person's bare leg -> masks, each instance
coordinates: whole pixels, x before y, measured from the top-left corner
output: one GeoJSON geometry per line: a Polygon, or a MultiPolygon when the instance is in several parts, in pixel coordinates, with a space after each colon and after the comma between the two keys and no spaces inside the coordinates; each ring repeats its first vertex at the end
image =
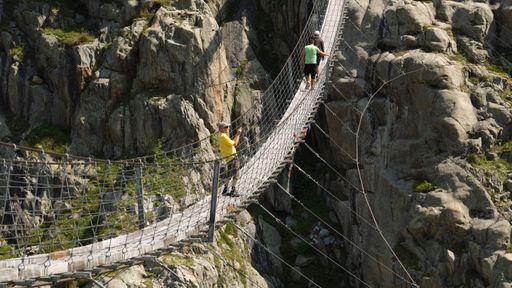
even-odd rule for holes
{"type": "Polygon", "coordinates": [[[309,75],[305,77],[306,83],[306,88],[305,88],[306,90],[310,88],[311,84],[310,83],[311,79],[310,81],[311,76],[309,75]]]}
{"type": "Polygon", "coordinates": [[[313,90],[315,85],[315,79],[313,78],[312,77],[310,89],[313,90]]]}

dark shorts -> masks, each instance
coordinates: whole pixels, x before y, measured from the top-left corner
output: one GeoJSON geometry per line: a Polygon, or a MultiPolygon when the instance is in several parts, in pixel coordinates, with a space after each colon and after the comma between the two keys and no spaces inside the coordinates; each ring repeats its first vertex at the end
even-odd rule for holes
{"type": "Polygon", "coordinates": [[[304,69],[304,74],[307,78],[310,74],[313,80],[314,79],[316,78],[316,64],[305,64],[304,69]]]}
{"type": "Polygon", "coordinates": [[[226,180],[231,178],[234,177],[234,179],[238,180],[240,176],[239,169],[240,171],[240,164],[238,158],[235,158],[230,161],[226,163],[223,164],[220,171],[220,178],[226,180]]]}

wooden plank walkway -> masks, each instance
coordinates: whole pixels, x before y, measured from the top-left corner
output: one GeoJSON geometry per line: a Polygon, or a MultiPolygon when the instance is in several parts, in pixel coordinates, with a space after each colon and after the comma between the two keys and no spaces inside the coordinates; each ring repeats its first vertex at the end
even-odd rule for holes
{"type": "MultiPolygon", "coordinates": [[[[206,197],[180,213],[173,215],[169,218],[138,231],[85,246],[62,251],[0,261],[0,282],[12,282],[18,280],[41,278],[45,279],[52,275],[63,274],[79,271],[91,271],[98,266],[118,263],[142,256],[177,243],[199,233],[207,227],[209,215],[210,197],[206,197]]],[[[305,82],[301,85],[280,122],[267,140],[246,164],[241,168],[241,177],[237,185],[237,189],[241,196],[237,197],[218,196],[217,219],[221,220],[233,213],[240,207],[246,207],[247,201],[263,190],[269,182],[273,181],[285,163],[286,159],[293,154],[296,146],[295,137],[314,116],[321,99],[321,88],[325,82],[325,73],[321,73],[316,89],[311,91],[304,91],[305,82]]],[[[338,27],[342,19],[344,0],[330,0],[325,17],[321,33],[324,41],[326,51],[332,51],[336,41],[338,27]]],[[[321,64],[321,69],[325,68],[325,60],[321,64]]]]}

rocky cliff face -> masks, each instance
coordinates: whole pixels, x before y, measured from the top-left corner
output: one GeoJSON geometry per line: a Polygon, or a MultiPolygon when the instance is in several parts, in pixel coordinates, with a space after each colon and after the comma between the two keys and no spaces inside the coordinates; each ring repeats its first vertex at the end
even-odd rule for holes
{"type": "MultiPolygon", "coordinates": [[[[274,188],[265,195],[265,202],[291,227],[303,233],[317,248],[350,269],[374,287],[409,287],[399,276],[405,274],[376,231],[361,218],[370,219],[366,196],[387,241],[420,287],[512,287],[511,263],[512,171],[511,89],[512,1],[364,1],[350,1],[342,44],[325,108],[317,119],[337,144],[313,130],[309,140],[339,169],[335,173],[302,149],[297,155],[297,161],[315,171],[320,184],[337,195],[336,200],[314,184],[305,185],[304,177],[292,176],[292,192],[361,248],[357,249],[274,188]],[[361,251],[365,251],[392,270],[386,270],[361,251]]],[[[258,101],[280,61],[287,55],[299,32],[308,1],[202,1],[198,0],[162,1],[80,1],[56,5],[49,1],[5,1],[0,1],[2,28],[0,47],[0,137],[21,141],[42,123],[52,123],[70,132],[71,152],[118,157],[145,152],[156,139],[163,139],[167,149],[205,137],[219,119],[230,121],[258,101]]],[[[229,259],[220,260],[203,245],[194,245],[162,258],[178,275],[172,275],[153,265],[135,267],[111,282],[120,287],[135,287],[143,279],[150,280],[153,287],[173,285],[180,287],[251,286],[237,271],[242,270],[260,285],[307,287],[306,282],[231,228],[224,227],[213,250],[229,259]]],[[[298,269],[326,287],[361,286],[327,260],[308,249],[302,241],[285,233],[281,226],[260,215],[256,224],[244,217],[243,224],[298,269]]]]}
{"type": "MultiPolygon", "coordinates": [[[[332,186],[345,195],[347,204],[366,219],[371,219],[364,199],[355,160],[358,156],[365,193],[386,238],[420,287],[510,287],[512,279],[508,271],[510,263],[510,170],[511,111],[510,40],[506,35],[512,31],[510,21],[504,19],[512,10],[510,1],[488,3],[448,1],[359,1],[350,3],[344,35],[347,42],[341,49],[342,62],[336,67],[327,105],[335,114],[326,111],[319,116],[329,133],[344,152],[332,145],[323,156],[331,157],[354,187],[340,179],[331,180],[332,186]],[[358,148],[354,133],[359,125],[358,148]]],[[[329,204],[343,230],[354,241],[400,275],[405,275],[378,234],[337,201],[331,199],[329,204]]],[[[371,285],[382,287],[407,287],[406,283],[381,267],[356,249],[350,249],[347,263],[356,267],[365,281],[371,285]]],[[[319,138],[326,144],[329,139],[319,138]]]]}
{"type": "Polygon", "coordinates": [[[112,158],[144,153],[159,139],[165,143],[166,148],[176,147],[206,137],[215,127],[214,123],[236,117],[259,100],[260,95],[271,80],[266,69],[274,69],[289,52],[305,19],[306,1],[289,1],[280,5],[266,1],[128,1],[7,1],[3,6],[0,63],[0,102],[8,123],[2,123],[2,136],[18,142],[43,123],[54,124],[70,133],[70,152],[85,155],[102,155],[112,158]]]}

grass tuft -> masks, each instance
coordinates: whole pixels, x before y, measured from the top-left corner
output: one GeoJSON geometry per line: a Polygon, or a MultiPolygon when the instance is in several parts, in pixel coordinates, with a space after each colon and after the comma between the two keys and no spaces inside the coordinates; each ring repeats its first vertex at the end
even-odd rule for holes
{"type": "Polygon", "coordinates": [[[492,63],[488,62],[486,62],[485,65],[486,69],[501,77],[502,77],[508,80],[512,80],[512,78],[510,74],[505,71],[500,67],[492,63]]]}
{"type": "Polygon", "coordinates": [[[178,266],[191,267],[195,264],[192,258],[187,257],[177,254],[170,254],[168,255],[163,256],[163,260],[167,265],[174,266],[178,266]]]}
{"type": "Polygon", "coordinates": [[[96,38],[87,31],[83,30],[78,31],[64,30],[57,28],[47,28],[49,27],[41,29],[44,34],[56,36],[55,37],[62,43],[69,46],[82,45],[80,44],[90,43],[94,41],[96,38]]]}
{"type": "MultiPolygon", "coordinates": [[[[512,171],[512,164],[503,159],[489,160],[482,154],[478,153],[474,153],[469,155],[467,159],[468,162],[475,167],[477,167],[494,174],[498,176],[502,180],[506,180],[508,172],[512,171]]],[[[499,149],[498,147],[493,149],[499,149]]],[[[509,145],[507,143],[507,148],[509,145]]],[[[500,149],[505,149],[504,147],[500,149]]],[[[502,151],[505,152],[507,151],[502,151]]]]}

